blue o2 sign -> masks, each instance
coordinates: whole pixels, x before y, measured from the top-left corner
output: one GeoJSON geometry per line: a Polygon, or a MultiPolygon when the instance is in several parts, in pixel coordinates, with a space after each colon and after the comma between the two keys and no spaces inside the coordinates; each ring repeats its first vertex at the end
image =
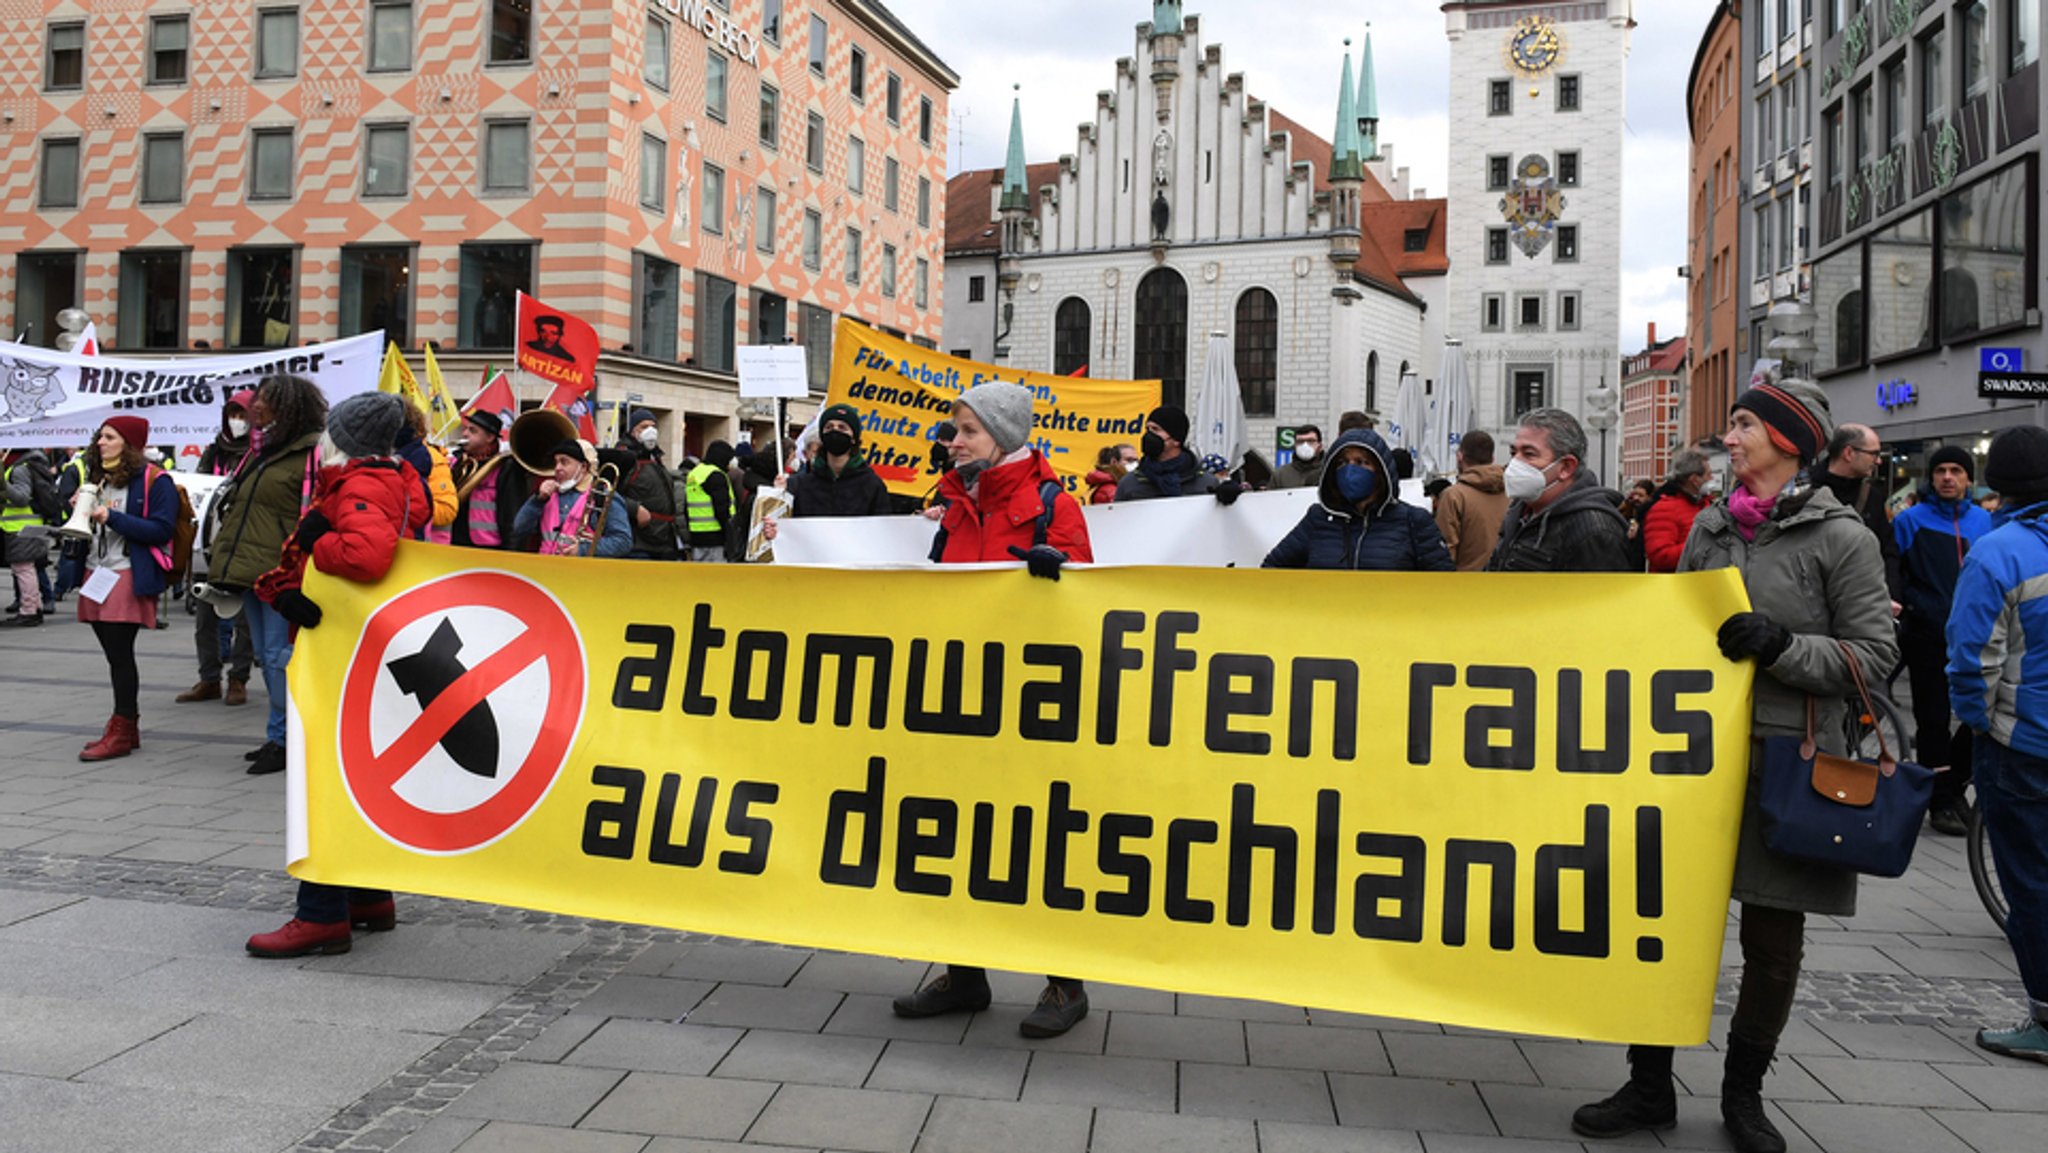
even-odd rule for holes
{"type": "Polygon", "coordinates": [[[1896,379],[1877,385],[1875,389],[1875,399],[1878,406],[1886,413],[1892,413],[1902,408],[1917,405],[1919,398],[1917,387],[1912,383],[1903,379],[1896,379]]]}
{"type": "Polygon", "coordinates": [[[2023,372],[2026,368],[2026,350],[2022,347],[1982,347],[1980,351],[1980,371],[1984,373],[2003,374],[2023,372]]]}

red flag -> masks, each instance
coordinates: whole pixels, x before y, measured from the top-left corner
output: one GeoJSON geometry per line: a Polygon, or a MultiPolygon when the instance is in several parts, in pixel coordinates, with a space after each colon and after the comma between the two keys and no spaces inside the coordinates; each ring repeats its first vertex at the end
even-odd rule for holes
{"type": "Polygon", "coordinates": [[[576,425],[579,437],[596,445],[597,431],[595,422],[593,396],[587,392],[576,392],[568,386],[558,385],[543,403],[543,407],[557,409],[568,415],[576,425]]]}
{"type": "MultiPolygon", "coordinates": [[[[518,369],[548,382],[553,387],[546,406],[559,408],[575,417],[573,404],[580,399],[587,408],[594,399],[599,342],[594,328],[587,322],[520,292],[516,301],[515,361],[518,369]]],[[[587,424],[594,437],[595,421],[586,415],[587,424]]]]}
{"type": "Polygon", "coordinates": [[[478,391],[462,408],[462,415],[466,417],[475,412],[482,411],[496,414],[501,422],[501,429],[508,429],[516,417],[518,408],[516,396],[503,371],[492,370],[478,391]]]}

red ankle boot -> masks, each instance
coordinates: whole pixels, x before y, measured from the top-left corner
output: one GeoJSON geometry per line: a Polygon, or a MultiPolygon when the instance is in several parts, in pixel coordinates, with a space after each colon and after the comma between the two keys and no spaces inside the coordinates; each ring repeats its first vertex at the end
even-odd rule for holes
{"type": "Polygon", "coordinates": [[[309,922],[295,918],[275,931],[254,935],[247,941],[246,948],[251,955],[264,958],[292,958],[304,956],[348,953],[351,947],[350,925],[346,921],[328,924],[309,922]]]}
{"type": "Polygon", "coordinates": [[[377,901],[367,902],[348,902],[348,915],[351,926],[369,932],[383,932],[395,929],[395,899],[388,897],[377,901]]]}
{"type": "Polygon", "coordinates": [[[79,760],[87,762],[97,762],[127,755],[140,748],[137,719],[116,715],[110,718],[106,729],[101,738],[87,745],[80,753],[79,760]]]}

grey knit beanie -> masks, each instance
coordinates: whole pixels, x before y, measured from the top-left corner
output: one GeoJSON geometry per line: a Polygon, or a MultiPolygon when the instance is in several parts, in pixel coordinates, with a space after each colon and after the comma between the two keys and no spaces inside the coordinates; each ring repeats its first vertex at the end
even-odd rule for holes
{"type": "Polygon", "coordinates": [[[404,403],[397,395],[378,392],[353,395],[335,405],[328,416],[327,433],[336,448],[350,458],[387,456],[392,453],[397,435],[406,422],[404,403]]]}
{"type": "Polygon", "coordinates": [[[961,394],[955,402],[955,409],[965,407],[973,412],[1006,454],[1027,444],[1033,428],[1033,397],[1029,390],[1017,384],[995,381],[974,386],[961,394]]]}

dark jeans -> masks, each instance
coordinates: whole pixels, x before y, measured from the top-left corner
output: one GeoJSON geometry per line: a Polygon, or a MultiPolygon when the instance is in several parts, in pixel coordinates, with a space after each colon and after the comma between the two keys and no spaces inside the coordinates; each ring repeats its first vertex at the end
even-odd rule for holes
{"type": "Polygon", "coordinates": [[[2001,888],[2010,908],[2006,931],[2036,1018],[2048,1023],[2048,760],[2004,746],[1987,735],[1979,735],[1976,745],[1976,778],[1978,802],[2001,888]]]}
{"type": "Polygon", "coordinates": [[[195,642],[200,682],[219,683],[224,664],[232,681],[246,683],[250,678],[253,661],[253,648],[249,623],[245,613],[238,613],[231,622],[221,620],[212,602],[200,598],[195,615],[195,642]],[[231,630],[232,640],[223,635],[231,630]]]}
{"type": "MultiPolygon", "coordinates": [[[[948,972],[954,984],[988,984],[985,968],[948,964],[948,972]]],[[[1047,979],[1050,984],[1062,985],[1072,992],[1080,991],[1084,983],[1080,980],[1048,975],[1047,979]]]]}
{"type": "Polygon", "coordinates": [[[139,717],[139,673],[134,651],[140,625],[129,623],[94,622],[91,627],[109,664],[114,700],[114,714],[131,720],[139,717]]]}
{"type": "Polygon", "coordinates": [[[341,923],[348,920],[348,907],[350,903],[365,904],[387,900],[392,897],[392,891],[356,888],[301,881],[298,889],[296,917],[304,921],[321,924],[341,923]]]}
{"type": "Polygon", "coordinates": [[[1952,725],[1945,640],[1909,629],[1900,636],[1903,658],[1910,678],[1918,761],[1929,767],[1949,766],[1949,771],[1936,775],[1931,808],[1961,802],[1972,779],[1971,732],[1967,729],[1952,725]]]}
{"type": "MultiPolygon", "coordinates": [[[[1740,943],[1744,962],[1729,1036],[1765,1050],[1774,1050],[1793,1007],[1803,956],[1803,936],[1805,913],[1745,904],[1741,906],[1740,943]]],[[[1631,1046],[1631,1052],[1660,1050],[1668,1052],[1665,1047],[1631,1046]]]]}

